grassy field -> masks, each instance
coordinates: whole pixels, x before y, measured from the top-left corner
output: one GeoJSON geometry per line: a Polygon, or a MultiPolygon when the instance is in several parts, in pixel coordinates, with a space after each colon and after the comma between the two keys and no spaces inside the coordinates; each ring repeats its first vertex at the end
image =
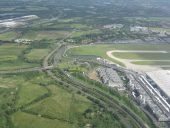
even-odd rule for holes
{"type": "Polygon", "coordinates": [[[30,51],[31,52],[27,54],[26,57],[29,61],[40,61],[41,60],[48,54],[49,50],[50,49],[33,49],[30,51]]]}
{"type": "MultiPolygon", "coordinates": [[[[112,50],[142,50],[161,51],[165,51],[170,52],[170,45],[158,45],[142,44],[136,45],[138,44],[115,44],[111,45],[92,45],[76,47],[68,50],[67,53],[69,55],[93,55],[102,57],[112,61],[121,65],[123,64],[119,62],[110,58],[106,55],[106,52],[112,50]]],[[[134,54],[129,54],[131,53],[126,54],[122,53],[118,53],[118,57],[122,54],[124,55],[122,55],[125,59],[125,57],[129,59],[130,58],[141,59],[139,55],[140,55],[144,58],[143,59],[161,59],[170,59],[170,53],[164,54],[150,54],[152,53],[144,54],[143,53],[138,55],[136,53],[134,54]]]]}
{"type": "Polygon", "coordinates": [[[25,68],[39,67],[41,65],[39,64],[29,63],[18,60],[17,61],[11,62],[4,62],[0,63],[0,70],[13,70],[25,68]]]}
{"type": "MultiPolygon", "coordinates": [[[[0,70],[9,70],[21,68],[35,67],[40,66],[39,64],[31,63],[29,63],[20,58],[21,55],[22,57],[23,51],[27,48],[29,47],[25,45],[9,44],[3,44],[5,45],[0,45],[0,70]]],[[[42,52],[40,53],[39,54],[39,55],[42,54],[43,56],[42,52]]],[[[34,59],[33,57],[34,57],[34,56],[33,56],[30,56],[34,59]]],[[[35,54],[35,57],[37,56],[35,54]]],[[[38,56],[38,51],[37,54],[38,56]]],[[[44,51],[43,53],[45,54],[44,51]]]]}
{"type": "Polygon", "coordinates": [[[16,32],[10,31],[12,32],[7,32],[0,34],[0,40],[6,41],[10,41],[16,39],[18,35],[16,32]]]}
{"type": "Polygon", "coordinates": [[[46,40],[54,39],[52,40],[56,39],[59,39],[64,37],[69,33],[65,31],[29,31],[23,35],[23,38],[27,38],[33,40],[39,40],[48,39],[46,40]]]}
{"type": "Polygon", "coordinates": [[[7,116],[6,112],[11,108],[12,105],[13,107],[13,102],[15,99],[15,92],[16,92],[15,88],[1,88],[0,86],[0,128],[3,128],[10,125],[10,122],[9,124],[7,116]]]}
{"type": "Polygon", "coordinates": [[[70,128],[71,125],[66,122],[61,121],[57,120],[51,120],[46,118],[40,117],[36,115],[33,115],[21,112],[18,112],[13,115],[12,116],[12,121],[14,124],[14,128],[57,128],[55,127],[60,128],[70,128]]]}
{"type": "Polygon", "coordinates": [[[3,88],[12,88],[16,87],[20,84],[24,82],[24,79],[16,76],[14,75],[10,77],[0,76],[0,87],[3,88]]]}
{"type": "Polygon", "coordinates": [[[47,93],[47,90],[44,88],[38,85],[30,83],[24,83],[26,84],[22,84],[19,90],[18,98],[16,106],[19,107],[20,107],[24,105],[29,103],[34,100],[38,97],[43,95],[43,94],[47,93]]]}
{"type": "Polygon", "coordinates": [[[78,37],[89,35],[94,34],[100,34],[101,32],[97,29],[93,29],[95,30],[82,31],[80,31],[73,33],[71,37],[73,38],[78,37]]]}
{"type": "Polygon", "coordinates": [[[127,53],[129,52],[122,53],[118,52],[114,52],[113,55],[118,58],[125,59],[140,60],[170,60],[170,53],[127,53]]]}
{"type": "Polygon", "coordinates": [[[38,114],[45,115],[50,116],[48,117],[58,118],[62,120],[69,120],[74,118],[79,115],[75,115],[77,114],[81,114],[90,106],[90,102],[86,99],[85,98],[78,95],[72,94],[56,86],[52,85],[51,84],[48,88],[51,90],[52,94],[52,96],[41,101],[27,108],[27,110],[31,111],[35,113],[39,112],[38,113],[38,114]]]}
{"type": "Polygon", "coordinates": [[[134,61],[131,63],[139,65],[162,65],[162,66],[166,65],[170,65],[170,61],[134,61]]]}
{"type": "Polygon", "coordinates": [[[17,60],[17,56],[13,55],[8,55],[4,56],[0,56],[0,62],[12,61],[16,61],[17,60]]]}
{"type": "Polygon", "coordinates": [[[58,22],[65,23],[73,22],[81,19],[81,17],[75,17],[73,18],[61,19],[58,20],[58,22]]]}
{"type": "Polygon", "coordinates": [[[0,55],[3,56],[7,56],[5,55],[9,56],[7,55],[13,55],[17,56],[20,55],[21,52],[29,46],[23,45],[10,44],[6,44],[4,45],[0,45],[0,55]]]}
{"type": "MultiPolygon", "coordinates": [[[[119,120],[110,114],[102,110],[102,111],[90,101],[87,98],[60,86],[51,84],[52,80],[43,73],[36,73],[30,74],[32,73],[26,74],[20,74],[15,77],[20,77],[25,80],[19,84],[19,88],[17,92],[17,100],[15,104],[16,108],[24,105],[24,109],[21,109],[11,114],[10,118],[14,127],[15,128],[35,128],[39,127],[44,128],[75,128],[86,127],[87,124],[92,124],[92,126],[96,126],[98,128],[105,126],[110,127],[114,126],[120,128],[122,124],[119,120]],[[42,94],[46,93],[46,87],[51,94],[48,96],[38,100],[39,101],[31,102],[31,101],[38,97],[41,97],[42,94]],[[47,86],[39,86],[38,83],[40,82],[47,86]],[[32,104],[27,104],[30,103],[32,104]]],[[[3,120],[0,115],[0,121],[3,120]]]]}

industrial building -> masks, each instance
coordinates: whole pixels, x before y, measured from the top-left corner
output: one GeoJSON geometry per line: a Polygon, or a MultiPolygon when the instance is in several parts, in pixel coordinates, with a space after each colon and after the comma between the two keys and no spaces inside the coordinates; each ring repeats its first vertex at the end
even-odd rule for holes
{"type": "Polygon", "coordinates": [[[119,76],[115,70],[111,68],[100,68],[97,70],[100,77],[103,83],[106,84],[111,87],[115,87],[119,90],[125,90],[124,85],[123,87],[123,83],[119,76]]]}

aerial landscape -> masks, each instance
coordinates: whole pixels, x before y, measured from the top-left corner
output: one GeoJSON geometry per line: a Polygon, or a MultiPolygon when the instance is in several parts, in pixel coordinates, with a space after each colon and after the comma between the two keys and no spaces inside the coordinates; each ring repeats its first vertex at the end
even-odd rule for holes
{"type": "Polygon", "coordinates": [[[0,0],[0,128],[170,128],[170,7],[170,0],[61,0],[0,0]]]}

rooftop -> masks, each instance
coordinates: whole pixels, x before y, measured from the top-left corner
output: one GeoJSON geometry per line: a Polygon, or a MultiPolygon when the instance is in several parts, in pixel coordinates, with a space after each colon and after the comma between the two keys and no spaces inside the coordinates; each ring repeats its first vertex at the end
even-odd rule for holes
{"type": "Polygon", "coordinates": [[[153,78],[153,82],[154,80],[156,84],[170,97],[170,70],[157,70],[159,71],[148,72],[147,74],[152,80],[153,78]]]}

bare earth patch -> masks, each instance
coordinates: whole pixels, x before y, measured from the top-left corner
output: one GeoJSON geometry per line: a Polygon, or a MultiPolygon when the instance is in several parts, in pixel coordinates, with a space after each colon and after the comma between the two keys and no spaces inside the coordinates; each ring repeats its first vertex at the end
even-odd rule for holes
{"type": "Polygon", "coordinates": [[[88,73],[88,77],[93,80],[100,81],[100,80],[96,71],[94,70],[88,73]]]}

